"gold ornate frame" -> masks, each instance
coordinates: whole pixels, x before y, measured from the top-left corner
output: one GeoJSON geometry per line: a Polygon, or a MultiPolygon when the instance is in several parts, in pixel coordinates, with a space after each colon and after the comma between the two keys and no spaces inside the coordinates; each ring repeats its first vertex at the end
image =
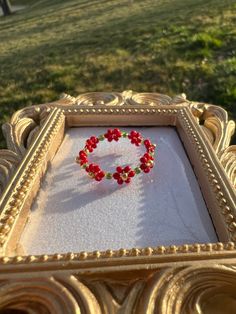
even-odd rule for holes
{"type": "Polygon", "coordinates": [[[14,114],[9,124],[3,126],[8,148],[0,151],[0,208],[1,212],[0,239],[0,278],[1,282],[0,297],[0,308],[24,310],[28,313],[215,313],[222,307],[225,313],[231,313],[236,307],[236,274],[235,269],[236,213],[235,209],[236,197],[234,188],[236,184],[236,146],[228,146],[235,127],[234,121],[228,121],[227,111],[217,106],[189,101],[183,95],[172,98],[159,94],[137,93],[127,91],[122,93],[91,93],[82,95],[76,98],[66,95],[57,102],[24,108],[14,114]],[[192,164],[217,232],[220,242],[177,246],[177,245],[127,249],[61,254],[34,256],[21,256],[17,243],[27,219],[31,205],[40,186],[40,181],[63,138],[66,127],[84,125],[172,125],[176,127],[192,164]]]}

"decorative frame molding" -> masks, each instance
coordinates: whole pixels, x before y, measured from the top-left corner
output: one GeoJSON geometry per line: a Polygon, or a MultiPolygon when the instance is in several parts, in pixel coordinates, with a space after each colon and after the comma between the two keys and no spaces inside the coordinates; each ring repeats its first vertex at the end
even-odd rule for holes
{"type": "Polygon", "coordinates": [[[8,148],[0,151],[0,278],[2,285],[0,292],[0,308],[29,310],[33,313],[194,313],[212,313],[222,307],[227,314],[236,308],[236,273],[235,269],[236,245],[236,197],[234,188],[236,184],[236,146],[229,146],[230,140],[235,128],[234,122],[228,120],[227,112],[220,107],[202,103],[188,101],[184,95],[171,98],[166,95],[126,91],[122,93],[88,93],[75,98],[65,94],[61,100],[51,103],[25,108],[15,113],[9,123],[3,126],[8,148]],[[190,159],[196,166],[196,174],[199,180],[208,184],[203,193],[214,221],[219,236],[222,242],[175,246],[177,245],[140,248],[74,253],[33,256],[13,255],[19,235],[22,231],[27,219],[31,204],[40,186],[40,181],[63,138],[65,127],[80,125],[98,125],[104,123],[104,117],[109,120],[109,124],[127,125],[127,118],[132,115],[135,125],[144,121],[145,125],[153,124],[153,116],[162,125],[176,125],[190,159]]]}

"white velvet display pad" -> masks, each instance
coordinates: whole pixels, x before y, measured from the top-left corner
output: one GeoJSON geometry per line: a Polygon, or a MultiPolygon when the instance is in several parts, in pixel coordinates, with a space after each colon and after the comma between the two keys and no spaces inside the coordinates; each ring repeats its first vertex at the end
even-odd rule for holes
{"type": "MultiPolygon", "coordinates": [[[[118,186],[114,180],[105,180],[99,183],[89,178],[86,172],[75,163],[75,157],[83,147],[86,139],[93,135],[104,134],[107,128],[99,127],[83,127],[68,129],[63,142],[51,164],[43,181],[41,189],[33,206],[30,217],[21,238],[21,243],[26,254],[37,254],[61,252],[71,252],[100,250],[139,247],[176,244],[193,243],[216,242],[217,238],[197,181],[184,149],[175,128],[167,127],[142,127],[136,128],[142,135],[158,145],[155,168],[148,174],[138,174],[129,185],[118,186]]],[[[117,165],[138,165],[140,156],[144,153],[144,146],[138,148],[130,143],[128,139],[122,139],[118,142],[108,143],[106,140],[100,143],[97,149],[90,156],[90,160],[99,164],[104,170],[113,171],[117,165]]],[[[121,130],[130,131],[129,127],[121,130]]]]}

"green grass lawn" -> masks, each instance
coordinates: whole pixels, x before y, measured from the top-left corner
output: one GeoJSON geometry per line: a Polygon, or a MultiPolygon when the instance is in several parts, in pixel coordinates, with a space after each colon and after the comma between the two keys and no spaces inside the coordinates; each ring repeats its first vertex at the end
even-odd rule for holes
{"type": "MultiPolygon", "coordinates": [[[[86,91],[122,91],[126,89],[164,93],[172,95],[184,92],[189,99],[208,102],[221,105],[229,111],[232,118],[236,118],[236,0],[135,0],[131,1],[127,0],[40,0],[11,0],[14,5],[25,4],[26,8],[8,17],[0,17],[0,124],[4,123],[16,109],[29,105],[56,100],[63,91],[75,96],[86,91]]],[[[4,145],[3,137],[0,135],[0,147],[4,145]]]]}

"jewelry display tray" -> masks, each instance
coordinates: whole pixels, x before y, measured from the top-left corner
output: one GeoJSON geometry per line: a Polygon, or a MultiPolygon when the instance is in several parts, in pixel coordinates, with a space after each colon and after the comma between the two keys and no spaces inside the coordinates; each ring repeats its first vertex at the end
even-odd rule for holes
{"type": "MultiPolygon", "coordinates": [[[[67,129],[65,137],[55,157],[52,161],[29,217],[28,221],[20,241],[24,254],[51,254],[55,252],[86,251],[139,247],[163,245],[212,242],[217,242],[217,238],[213,227],[196,178],[175,129],[168,127],[135,127],[145,138],[149,138],[158,145],[155,161],[155,166],[149,174],[142,174],[135,176],[129,185],[118,186],[115,180],[98,182],[89,178],[86,172],[75,163],[75,157],[82,148],[86,140],[93,134],[97,135],[106,133],[106,128],[98,127],[83,127],[67,129]]],[[[118,165],[130,165],[134,168],[139,162],[139,157],[144,149],[135,147],[126,140],[122,139],[117,143],[104,141],[98,144],[98,148],[88,157],[90,161],[98,164],[108,171],[114,172],[118,165]]],[[[132,128],[121,128],[129,133],[132,128]]]]}
{"type": "MultiPolygon", "coordinates": [[[[181,96],[174,98],[158,94],[139,94],[128,91],[121,93],[90,93],[75,98],[67,96],[57,102],[25,108],[15,114],[10,123],[3,127],[9,149],[1,151],[0,159],[1,171],[1,247],[0,268],[3,272],[1,277],[7,282],[2,298],[2,308],[28,309],[31,303],[22,300],[15,290],[5,302],[4,297],[14,280],[27,282],[28,287],[36,286],[35,295],[42,289],[40,276],[46,280],[45,284],[54,296],[43,296],[40,302],[43,311],[34,313],[52,313],[57,308],[56,313],[76,313],[83,308],[86,313],[108,313],[120,311],[147,313],[154,309],[160,313],[198,313],[203,310],[220,308],[221,302],[227,300],[231,311],[234,307],[234,296],[236,278],[234,266],[236,230],[235,195],[235,149],[229,143],[234,130],[234,122],[228,120],[227,113],[220,107],[189,101],[181,96]],[[108,127],[118,127],[126,132],[134,128],[158,145],[154,168],[150,173],[137,175],[129,185],[120,187],[113,181],[96,182],[91,180],[74,160],[79,150],[83,148],[85,140],[92,135],[104,134],[108,127]],[[59,291],[64,291],[57,300],[55,296],[55,280],[60,283],[59,291]],[[206,278],[213,278],[217,283],[205,290],[206,278]],[[201,278],[201,290],[190,292],[201,278]],[[174,292],[170,298],[179,302],[169,301],[170,286],[174,292]],[[162,293],[156,294],[156,288],[163,286],[162,293]],[[191,302],[200,292],[201,296],[195,303],[191,302]],[[78,296],[69,294],[72,286],[78,296]],[[219,301],[214,301],[217,293],[221,296],[219,301]]],[[[99,142],[100,148],[91,155],[91,159],[112,171],[120,163],[136,165],[142,148],[137,148],[124,141],[116,143],[99,142]]]]}

